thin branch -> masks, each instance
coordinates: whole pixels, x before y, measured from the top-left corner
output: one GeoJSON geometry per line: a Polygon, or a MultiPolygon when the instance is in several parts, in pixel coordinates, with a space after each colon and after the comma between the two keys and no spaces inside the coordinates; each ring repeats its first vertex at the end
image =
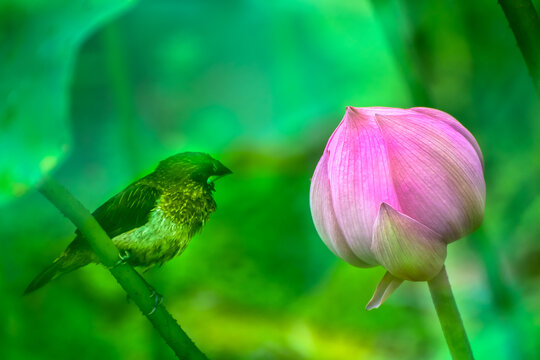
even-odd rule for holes
{"type": "Polygon", "coordinates": [[[89,243],[103,265],[107,267],[118,282],[146,316],[161,336],[176,354],[179,359],[190,359],[203,360],[207,358],[193,343],[162,304],[158,305],[156,309],[152,312],[155,306],[155,296],[140,275],[127,263],[118,264],[119,252],[115,245],[88,210],[61,185],[55,180],[49,177],[44,177],[40,187],[40,192],[68,218],[74,223],[89,243]]]}

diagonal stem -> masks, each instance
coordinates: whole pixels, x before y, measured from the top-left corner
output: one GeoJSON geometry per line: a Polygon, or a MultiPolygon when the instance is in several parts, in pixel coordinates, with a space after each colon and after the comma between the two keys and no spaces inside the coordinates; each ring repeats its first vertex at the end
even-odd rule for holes
{"type": "Polygon", "coordinates": [[[198,349],[163,305],[156,305],[154,295],[143,279],[130,265],[125,262],[118,264],[119,254],[118,250],[112,241],[88,210],[60,184],[52,178],[45,176],[38,190],[68,218],[74,223],[87,240],[99,259],[109,270],[130,297],[147,317],[164,340],[175,353],[179,359],[207,360],[206,356],[198,349]]]}
{"type": "Polygon", "coordinates": [[[456,360],[465,360],[474,359],[467,335],[458,309],[452,292],[445,267],[444,266],[440,273],[428,282],[429,287],[434,305],[448,346],[453,359],[456,360]]]}
{"type": "Polygon", "coordinates": [[[533,3],[529,0],[499,0],[499,3],[509,23],[530,73],[538,94],[540,97],[540,18],[534,7],[533,3]]]}

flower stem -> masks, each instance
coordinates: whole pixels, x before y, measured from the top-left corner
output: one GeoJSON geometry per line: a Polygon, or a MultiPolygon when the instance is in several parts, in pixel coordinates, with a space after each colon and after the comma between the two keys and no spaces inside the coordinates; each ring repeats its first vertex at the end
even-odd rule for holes
{"type": "Polygon", "coordinates": [[[450,285],[445,267],[444,266],[440,273],[428,282],[429,287],[434,305],[437,312],[442,329],[453,360],[470,359],[474,359],[467,335],[462,322],[450,285]]]}
{"type": "Polygon", "coordinates": [[[45,176],[40,186],[39,191],[68,218],[73,222],[84,236],[103,265],[107,266],[114,277],[140,309],[147,317],[163,339],[175,353],[179,359],[188,359],[207,360],[206,356],[200,351],[186,334],[164,306],[155,302],[155,295],[141,276],[127,263],[118,263],[119,253],[115,245],[88,210],[60,184],[52,178],[45,176]]]}
{"type": "Polygon", "coordinates": [[[499,0],[499,4],[503,10],[513,32],[524,59],[526,63],[538,94],[540,97],[540,18],[534,7],[533,3],[529,0],[499,0]]]}

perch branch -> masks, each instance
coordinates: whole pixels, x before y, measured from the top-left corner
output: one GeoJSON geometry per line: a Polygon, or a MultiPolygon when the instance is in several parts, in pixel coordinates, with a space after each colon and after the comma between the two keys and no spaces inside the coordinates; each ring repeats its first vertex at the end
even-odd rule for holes
{"type": "Polygon", "coordinates": [[[118,264],[119,256],[118,250],[112,241],[88,210],[61,185],[51,177],[45,177],[41,183],[39,191],[69,219],[74,223],[87,240],[103,265],[109,268],[110,272],[140,309],[142,313],[146,315],[156,330],[175,353],[179,359],[190,359],[203,360],[207,358],[195,345],[163,305],[158,305],[153,312],[155,301],[152,291],[134,268],[125,262],[118,264]]]}

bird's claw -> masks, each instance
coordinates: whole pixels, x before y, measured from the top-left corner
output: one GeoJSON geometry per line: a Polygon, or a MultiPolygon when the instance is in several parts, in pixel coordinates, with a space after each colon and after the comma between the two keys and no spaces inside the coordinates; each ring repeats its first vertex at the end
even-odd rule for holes
{"type": "Polygon", "coordinates": [[[151,311],[147,314],[147,316],[151,315],[155,312],[157,308],[163,301],[163,297],[162,295],[158,293],[153,289],[151,295],[150,294],[151,299],[153,297],[155,298],[155,302],[154,306],[151,311]]]}
{"type": "Polygon", "coordinates": [[[122,264],[126,263],[127,261],[131,256],[131,254],[126,250],[119,252],[118,257],[119,255],[119,260],[112,266],[108,268],[111,269],[112,269],[117,267],[122,264]]]}

